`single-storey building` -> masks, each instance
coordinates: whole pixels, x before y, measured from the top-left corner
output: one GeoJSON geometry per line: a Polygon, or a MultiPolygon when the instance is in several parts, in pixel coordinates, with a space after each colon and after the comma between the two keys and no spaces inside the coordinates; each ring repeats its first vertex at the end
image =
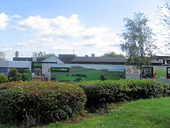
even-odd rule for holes
{"type": "Polygon", "coordinates": [[[8,73],[11,68],[15,68],[19,70],[22,70],[27,69],[31,70],[31,65],[33,64],[29,61],[0,61],[0,73],[2,73],[6,75],[6,77],[8,73]]]}
{"type": "Polygon", "coordinates": [[[34,76],[45,76],[48,80],[69,81],[93,80],[103,80],[110,79],[114,80],[119,79],[140,79],[140,75],[143,79],[155,79],[170,82],[170,67],[169,63],[170,57],[166,56],[162,57],[163,56],[156,56],[149,66],[143,66],[140,70],[135,67],[131,65],[126,65],[127,59],[122,57],[95,57],[94,55],[90,56],[91,57],[87,56],[82,57],[70,54],[59,54],[59,56],[58,57],[54,55],[48,55],[44,57],[39,58],[27,57],[19,57],[17,56],[13,58],[13,61],[0,61],[0,73],[4,73],[6,76],[11,68],[16,68],[20,70],[29,69],[30,69],[34,76]]]}

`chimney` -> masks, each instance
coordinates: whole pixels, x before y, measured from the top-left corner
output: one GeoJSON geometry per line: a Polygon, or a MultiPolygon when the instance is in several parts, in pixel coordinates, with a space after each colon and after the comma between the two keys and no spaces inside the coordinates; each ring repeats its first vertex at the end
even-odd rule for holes
{"type": "Polygon", "coordinates": [[[19,56],[19,52],[17,50],[15,53],[15,57],[18,58],[19,56]]]}
{"type": "Polygon", "coordinates": [[[95,54],[93,53],[92,52],[91,57],[95,57],[95,54]]]}

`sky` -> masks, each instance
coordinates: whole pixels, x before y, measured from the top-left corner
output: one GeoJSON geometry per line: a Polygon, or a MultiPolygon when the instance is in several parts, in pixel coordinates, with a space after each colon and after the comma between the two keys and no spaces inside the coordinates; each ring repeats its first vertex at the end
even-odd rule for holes
{"type": "MultiPolygon", "coordinates": [[[[124,18],[133,18],[134,12],[140,12],[144,13],[149,20],[149,25],[157,35],[153,38],[156,39],[155,43],[161,50],[164,45],[162,37],[159,34],[162,28],[160,24],[159,10],[158,7],[162,5],[162,0],[0,0],[0,51],[4,51],[6,55],[6,59],[11,60],[14,55],[15,55],[15,51],[19,51],[21,57],[32,56],[32,53],[42,51],[47,53],[62,54],[75,54],[79,56],[89,55],[90,56],[93,52],[96,56],[100,56],[105,53],[112,52],[126,54],[121,51],[120,45],[123,40],[120,36],[124,29],[125,21],[124,23],[124,18]]],[[[165,49],[164,51],[156,50],[157,54],[170,54],[165,49]]]]}

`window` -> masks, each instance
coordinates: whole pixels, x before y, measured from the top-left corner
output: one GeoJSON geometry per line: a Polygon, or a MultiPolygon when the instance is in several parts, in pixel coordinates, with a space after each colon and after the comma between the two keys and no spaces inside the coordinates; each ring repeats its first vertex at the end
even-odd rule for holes
{"type": "Polygon", "coordinates": [[[142,78],[153,78],[153,67],[143,67],[142,66],[141,71],[142,78]]]}
{"type": "Polygon", "coordinates": [[[2,67],[0,69],[0,75],[2,73],[7,76],[8,72],[8,68],[2,67]]]}
{"type": "Polygon", "coordinates": [[[170,67],[167,67],[167,79],[170,79],[170,67]]]}

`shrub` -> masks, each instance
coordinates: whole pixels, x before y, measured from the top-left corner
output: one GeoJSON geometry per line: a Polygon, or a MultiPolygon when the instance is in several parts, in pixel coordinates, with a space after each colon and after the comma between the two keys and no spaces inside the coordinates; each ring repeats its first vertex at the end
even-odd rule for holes
{"type": "Polygon", "coordinates": [[[22,76],[18,71],[16,68],[11,68],[8,74],[8,79],[10,82],[15,81],[17,81],[22,80],[22,76]]]}
{"type": "Polygon", "coordinates": [[[2,73],[0,75],[0,83],[4,83],[8,82],[8,78],[2,73]]]}
{"type": "Polygon", "coordinates": [[[31,81],[32,79],[32,74],[30,70],[25,70],[23,74],[22,75],[22,81],[31,81]]]}
{"type": "Polygon", "coordinates": [[[129,101],[133,100],[150,98],[155,97],[159,97],[167,94],[163,94],[165,91],[164,84],[160,82],[145,80],[120,80],[118,81],[101,81],[85,82],[79,83],[80,87],[82,87],[84,90],[87,96],[87,99],[86,108],[93,112],[100,108],[104,107],[106,104],[111,103],[116,103],[120,102],[129,101]]]}
{"type": "Polygon", "coordinates": [[[14,80],[15,81],[21,81],[22,79],[22,74],[19,73],[18,72],[14,78],[13,76],[14,80]]]}
{"type": "Polygon", "coordinates": [[[77,115],[82,111],[84,110],[84,108],[86,101],[86,96],[84,91],[79,87],[75,85],[62,83],[52,82],[47,81],[49,82],[15,82],[7,83],[0,85],[0,122],[3,123],[13,123],[22,122],[28,125],[31,125],[37,123],[46,123],[53,122],[57,120],[64,120],[73,117],[77,115]]]}

